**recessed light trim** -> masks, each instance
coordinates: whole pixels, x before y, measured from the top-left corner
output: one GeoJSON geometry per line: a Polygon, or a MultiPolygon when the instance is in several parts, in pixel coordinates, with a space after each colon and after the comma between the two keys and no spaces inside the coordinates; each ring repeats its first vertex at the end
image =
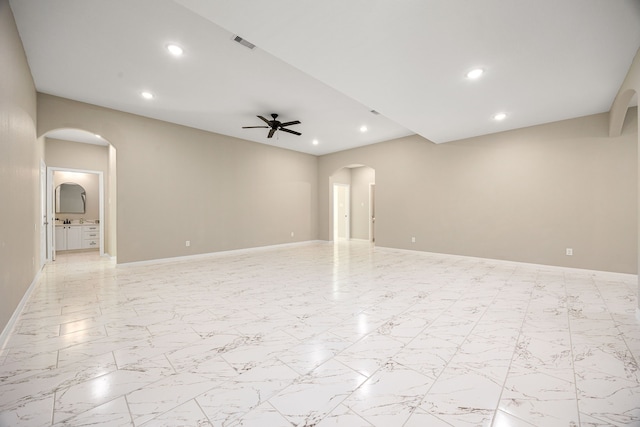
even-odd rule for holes
{"type": "Polygon", "coordinates": [[[167,44],[166,48],[172,55],[177,57],[182,56],[184,52],[183,48],[178,45],[174,44],[167,44]]]}
{"type": "Polygon", "coordinates": [[[360,127],[360,132],[367,132],[368,129],[367,126],[364,125],[360,127]]]}
{"type": "Polygon", "coordinates": [[[502,121],[507,118],[507,114],[503,112],[498,113],[494,114],[493,119],[496,121],[502,121]]]}
{"type": "Polygon", "coordinates": [[[312,142],[313,145],[318,145],[319,143],[320,142],[316,139],[315,138],[312,142]]]}
{"type": "Polygon", "coordinates": [[[142,94],[141,95],[144,99],[149,100],[153,99],[155,97],[154,94],[148,91],[144,91],[140,93],[142,94]]]}
{"type": "Polygon", "coordinates": [[[484,73],[484,69],[480,68],[476,68],[467,72],[466,77],[469,79],[474,80],[480,78],[484,73]]]}

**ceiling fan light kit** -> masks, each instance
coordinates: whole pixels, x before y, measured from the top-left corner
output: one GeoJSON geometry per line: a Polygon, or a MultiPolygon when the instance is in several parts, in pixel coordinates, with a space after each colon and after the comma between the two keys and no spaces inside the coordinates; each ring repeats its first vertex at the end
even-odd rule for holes
{"type": "Polygon", "coordinates": [[[301,135],[301,133],[285,128],[292,125],[302,124],[297,120],[283,123],[277,120],[278,114],[273,113],[275,114],[271,114],[272,120],[269,120],[262,116],[256,116],[261,120],[266,123],[266,125],[258,126],[246,126],[242,129],[260,128],[264,128],[269,129],[269,132],[267,138],[272,138],[276,131],[280,131],[293,134],[299,136],[301,135]]]}

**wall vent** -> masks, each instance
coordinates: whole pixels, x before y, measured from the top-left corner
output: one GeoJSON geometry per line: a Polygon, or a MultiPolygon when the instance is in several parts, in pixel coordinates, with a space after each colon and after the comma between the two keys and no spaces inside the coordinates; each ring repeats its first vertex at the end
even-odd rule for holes
{"type": "Polygon", "coordinates": [[[252,50],[255,48],[255,45],[249,42],[241,37],[237,35],[232,39],[236,42],[252,50]]]}

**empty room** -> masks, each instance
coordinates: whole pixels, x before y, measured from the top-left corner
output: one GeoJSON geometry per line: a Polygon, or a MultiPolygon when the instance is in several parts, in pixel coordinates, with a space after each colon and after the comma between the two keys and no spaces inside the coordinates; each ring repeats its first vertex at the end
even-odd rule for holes
{"type": "Polygon", "coordinates": [[[0,426],[257,426],[261,427],[572,426],[640,426],[640,367],[638,113],[640,82],[640,1],[632,0],[507,1],[429,0],[418,2],[376,1],[37,0],[0,0],[0,426]]]}

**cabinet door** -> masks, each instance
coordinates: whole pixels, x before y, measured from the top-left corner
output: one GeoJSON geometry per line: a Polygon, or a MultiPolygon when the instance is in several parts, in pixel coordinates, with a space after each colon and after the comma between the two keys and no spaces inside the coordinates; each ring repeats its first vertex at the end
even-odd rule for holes
{"type": "Polygon", "coordinates": [[[67,250],[82,249],[82,242],[83,236],[82,234],[83,230],[82,226],[68,226],[67,229],[67,250]]]}
{"type": "Polygon", "coordinates": [[[67,249],[66,238],[66,227],[62,226],[56,226],[55,229],[55,247],[56,251],[65,250],[67,249]]]}

